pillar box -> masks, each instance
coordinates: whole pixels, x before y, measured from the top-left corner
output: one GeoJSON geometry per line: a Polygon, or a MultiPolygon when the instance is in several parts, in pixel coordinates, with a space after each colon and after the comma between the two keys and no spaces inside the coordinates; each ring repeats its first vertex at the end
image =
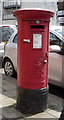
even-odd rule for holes
{"type": "Polygon", "coordinates": [[[47,106],[48,96],[48,59],[49,35],[49,28],[50,16],[51,18],[54,14],[53,12],[45,10],[39,9],[21,9],[23,10],[14,11],[14,15],[17,17],[18,23],[18,92],[17,103],[17,107],[21,112],[26,113],[31,113],[40,112],[46,110],[47,106]]]}

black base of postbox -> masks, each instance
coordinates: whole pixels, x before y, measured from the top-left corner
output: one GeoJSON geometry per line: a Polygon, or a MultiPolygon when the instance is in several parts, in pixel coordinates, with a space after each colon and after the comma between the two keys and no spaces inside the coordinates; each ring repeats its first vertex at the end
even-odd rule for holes
{"type": "Polygon", "coordinates": [[[34,89],[26,89],[18,87],[18,91],[17,102],[16,108],[21,112],[25,114],[33,114],[44,111],[47,109],[48,103],[48,88],[40,89],[32,90],[34,89]]]}

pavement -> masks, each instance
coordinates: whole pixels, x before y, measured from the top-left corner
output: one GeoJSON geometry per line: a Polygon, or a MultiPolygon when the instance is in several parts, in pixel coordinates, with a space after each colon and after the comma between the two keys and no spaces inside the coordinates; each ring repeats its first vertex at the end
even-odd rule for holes
{"type": "Polygon", "coordinates": [[[16,108],[17,90],[17,79],[10,77],[6,76],[4,73],[3,69],[0,69],[0,120],[30,120],[28,119],[32,120],[35,119],[39,120],[40,118],[44,120],[46,117],[46,120],[58,120],[60,116],[62,108],[63,108],[62,103],[62,98],[59,97],[51,94],[49,94],[48,101],[48,107],[46,111],[45,112],[37,113],[39,114],[30,115],[26,115],[22,113],[18,110],[16,108]]]}

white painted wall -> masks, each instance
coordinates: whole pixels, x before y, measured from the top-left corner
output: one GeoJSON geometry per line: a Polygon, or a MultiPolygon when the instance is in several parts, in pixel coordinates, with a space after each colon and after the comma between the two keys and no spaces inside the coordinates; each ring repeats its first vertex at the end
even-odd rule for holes
{"type": "Polygon", "coordinates": [[[45,0],[39,0],[39,3],[38,0],[22,0],[22,8],[42,8],[42,9],[47,9],[53,11],[55,14],[53,18],[51,18],[51,23],[52,25],[56,25],[57,24],[57,21],[56,22],[57,0],[54,2],[54,1],[53,2],[48,2],[51,1],[51,0],[48,1],[48,0],[45,1],[45,0]],[[37,1],[37,2],[36,1],[37,1]],[[47,1],[47,2],[46,2],[47,1]]]}

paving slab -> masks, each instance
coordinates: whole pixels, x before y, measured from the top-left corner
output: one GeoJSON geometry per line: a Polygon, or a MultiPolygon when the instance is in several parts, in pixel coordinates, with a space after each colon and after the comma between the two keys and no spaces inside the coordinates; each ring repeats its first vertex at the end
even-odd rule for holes
{"type": "Polygon", "coordinates": [[[1,93],[8,97],[12,98],[16,100],[17,96],[17,92],[16,89],[11,89],[13,90],[6,90],[1,93]]]}
{"type": "Polygon", "coordinates": [[[53,119],[57,118],[57,120],[60,116],[61,112],[59,112],[52,110],[48,109],[44,112],[38,113],[38,114],[27,117],[25,117],[25,119],[32,118],[36,118],[34,119],[40,118],[38,119],[42,118],[46,119],[44,118],[48,119],[47,118],[49,119],[50,118],[55,118],[53,119]]]}
{"type": "Polygon", "coordinates": [[[2,114],[0,114],[0,120],[2,119],[2,114]]]}
{"type": "Polygon", "coordinates": [[[8,118],[13,119],[17,119],[24,118],[24,115],[17,110],[12,106],[8,106],[10,107],[6,107],[2,109],[2,114],[5,118],[10,119],[8,118]]]}
{"type": "Polygon", "coordinates": [[[54,116],[55,118],[59,118],[61,113],[62,112],[59,112],[55,110],[48,109],[48,112],[47,113],[54,116]]]}
{"type": "Polygon", "coordinates": [[[12,105],[16,103],[16,100],[15,100],[4,95],[0,94],[0,108],[6,107],[7,105],[7,107],[12,105]]]}
{"type": "Polygon", "coordinates": [[[62,111],[63,107],[63,102],[62,104],[63,99],[55,95],[49,93],[48,98],[48,108],[54,110],[58,111],[58,112],[62,111]]]}
{"type": "Polygon", "coordinates": [[[4,74],[4,69],[0,68],[0,73],[3,74],[4,74]]]}

